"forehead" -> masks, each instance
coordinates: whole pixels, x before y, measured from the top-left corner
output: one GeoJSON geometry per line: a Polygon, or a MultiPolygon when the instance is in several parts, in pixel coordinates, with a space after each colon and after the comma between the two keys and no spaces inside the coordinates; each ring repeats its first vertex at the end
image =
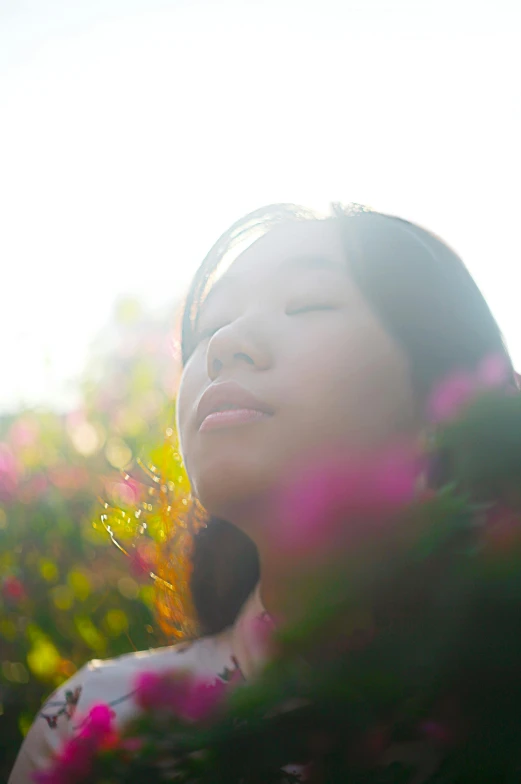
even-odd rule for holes
{"type": "Polygon", "coordinates": [[[256,283],[260,284],[264,281],[273,281],[274,277],[285,274],[290,275],[308,270],[332,270],[341,273],[346,271],[345,257],[338,228],[332,221],[320,220],[296,222],[276,227],[250,245],[228,268],[211,287],[206,300],[222,289],[226,289],[231,285],[240,285],[243,281],[250,287],[256,283]]]}

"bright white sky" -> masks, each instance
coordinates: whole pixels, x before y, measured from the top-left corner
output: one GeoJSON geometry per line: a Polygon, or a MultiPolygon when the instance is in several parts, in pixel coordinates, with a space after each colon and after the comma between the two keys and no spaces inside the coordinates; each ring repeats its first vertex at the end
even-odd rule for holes
{"type": "Polygon", "coordinates": [[[217,235],[240,215],[267,202],[286,200],[323,208],[330,200],[357,201],[418,221],[442,236],[462,254],[500,321],[517,364],[521,367],[519,312],[521,181],[521,1],[511,0],[162,0],[0,0],[0,411],[26,404],[71,405],[71,380],[82,370],[90,341],[110,317],[116,298],[133,293],[153,309],[180,298],[196,265],[217,235]]]}

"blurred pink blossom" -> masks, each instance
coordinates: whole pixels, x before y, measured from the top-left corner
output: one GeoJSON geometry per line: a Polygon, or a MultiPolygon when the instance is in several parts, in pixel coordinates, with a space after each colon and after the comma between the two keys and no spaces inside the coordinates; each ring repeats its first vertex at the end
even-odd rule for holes
{"type": "Polygon", "coordinates": [[[26,591],[22,582],[16,576],[8,576],[3,580],[2,587],[2,594],[5,599],[14,603],[17,603],[23,600],[26,596],[26,591]]]}
{"type": "Polygon", "coordinates": [[[280,495],[273,534],[281,551],[293,553],[321,548],[332,548],[340,539],[353,544],[358,540],[374,533],[379,524],[384,524],[394,515],[414,500],[421,466],[414,449],[396,447],[371,456],[336,455],[311,464],[288,484],[280,495]]]}
{"type": "Polygon", "coordinates": [[[73,784],[90,781],[93,760],[97,752],[115,735],[113,725],[114,713],[108,705],[102,704],[92,706],[80,731],[77,735],[69,739],[48,770],[39,772],[34,775],[35,784],[73,784]]]}
{"type": "Polygon", "coordinates": [[[10,448],[6,443],[0,443],[0,502],[5,502],[13,499],[19,482],[19,465],[10,448]]]}
{"type": "Polygon", "coordinates": [[[149,577],[151,572],[153,572],[157,561],[155,546],[152,541],[141,541],[130,552],[130,570],[134,577],[141,578],[145,576],[149,577]]]}
{"type": "Polygon", "coordinates": [[[225,683],[218,679],[212,679],[197,677],[189,673],[168,673],[160,674],[152,672],[139,673],[136,683],[136,702],[143,710],[168,709],[186,721],[195,722],[207,719],[222,702],[227,687],[225,683]]]}
{"type": "Polygon", "coordinates": [[[477,380],[482,388],[498,388],[507,384],[509,379],[509,369],[505,357],[498,355],[491,355],[484,358],[478,367],[477,374],[477,380]]]}
{"type": "Polygon", "coordinates": [[[135,480],[129,477],[128,479],[122,479],[112,485],[110,491],[112,499],[116,504],[121,504],[125,506],[136,507],[140,499],[142,491],[141,485],[135,480]]]}
{"type": "Polygon", "coordinates": [[[13,423],[9,431],[9,441],[16,449],[20,448],[33,446],[39,438],[40,432],[38,421],[25,417],[18,420],[13,423]]]}
{"type": "Polygon", "coordinates": [[[459,371],[452,374],[442,381],[434,390],[428,401],[427,408],[427,414],[430,421],[436,424],[456,418],[469,403],[478,395],[486,390],[507,388],[510,373],[506,358],[500,355],[490,355],[482,360],[475,372],[459,371]]]}

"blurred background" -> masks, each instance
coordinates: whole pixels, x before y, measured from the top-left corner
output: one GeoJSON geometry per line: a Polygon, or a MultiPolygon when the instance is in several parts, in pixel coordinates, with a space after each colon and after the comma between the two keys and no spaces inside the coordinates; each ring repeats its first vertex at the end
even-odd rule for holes
{"type": "Polygon", "coordinates": [[[119,473],[135,459],[154,460],[165,441],[179,369],[178,313],[188,281],[211,243],[237,217],[270,201],[292,201],[326,211],[329,201],[355,201],[411,219],[436,232],[460,253],[492,306],[519,369],[521,360],[517,281],[520,267],[521,91],[521,4],[516,0],[275,0],[0,0],[0,781],[5,779],[17,747],[43,697],[89,659],[169,642],[153,617],[153,588],[134,572],[100,525],[98,496],[131,509],[139,503],[119,473]]]}

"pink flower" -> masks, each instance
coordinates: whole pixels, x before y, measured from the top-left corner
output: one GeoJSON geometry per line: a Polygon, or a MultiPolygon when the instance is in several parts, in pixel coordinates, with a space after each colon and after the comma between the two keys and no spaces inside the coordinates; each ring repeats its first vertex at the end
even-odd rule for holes
{"type": "Polygon", "coordinates": [[[4,579],[2,586],[2,593],[5,599],[17,603],[25,598],[26,592],[23,584],[19,579],[14,576],[9,576],[4,579]]]}
{"type": "Polygon", "coordinates": [[[463,410],[476,396],[485,391],[495,389],[507,388],[510,373],[506,358],[500,355],[490,355],[483,359],[474,373],[466,371],[459,371],[444,379],[434,390],[427,404],[427,413],[429,420],[435,424],[451,420],[457,417],[463,410]]]}
{"type": "Polygon", "coordinates": [[[165,681],[165,677],[155,672],[141,672],[136,679],[136,694],[135,699],[139,706],[144,710],[149,710],[155,707],[165,707],[166,700],[165,681]]]}
{"type": "Polygon", "coordinates": [[[111,731],[114,713],[108,705],[101,703],[93,705],[89,712],[87,720],[81,732],[81,736],[93,739],[100,739],[104,737],[111,731]]]}
{"type": "Polygon", "coordinates": [[[226,684],[218,679],[199,678],[187,673],[160,674],[148,672],[140,674],[136,682],[136,701],[141,708],[148,711],[166,709],[171,711],[185,721],[194,722],[202,721],[210,717],[221,703],[226,691],[226,684]]]}
{"type": "Polygon", "coordinates": [[[477,379],[483,389],[496,389],[506,385],[509,380],[509,369],[505,357],[498,355],[491,355],[484,358],[478,367],[477,374],[477,379]]]}
{"type": "Polygon", "coordinates": [[[36,784],[78,784],[85,781],[89,781],[93,763],[96,753],[106,744],[107,740],[115,735],[112,725],[114,714],[110,707],[103,703],[92,706],[78,735],[68,740],[49,770],[36,773],[33,778],[36,784]]]}
{"type": "Polygon", "coordinates": [[[134,577],[141,578],[148,576],[154,571],[155,563],[155,558],[154,556],[155,548],[153,543],[149,541],[138,543],[130,554],[130,568],[134,577]]]}
{"type": "Polygon", "coordinates": [[[33,446],[37,443],[40,433],[40,428],[38,422],[29,417],[25,417],[14,422],[9,431],[8,439],[16,449],[33,446]]]}
{"type": "Polygon", "coordinates": [[[0,502],[5,501],[9,501],[13,499],[17,489],[19,480],[19,467],[15,458],[9,446],[4,443],[0,443],[0,502]]]}
{"type": "Polygon", "coordinates": [[[454,419],[473,398],[476,392],[476,384],[475,379],[470,373],[460,372],[452,375],[437,386],[432,395],[428,403],[428,415],[431,422],[436,423],[454,419]]]}
{"type": "Polygon", "coordinates": [[[377,455],[361,457],[336,455],[309,466],[294,479],[283,491],[279,500],[276,527],[273,534],[281,551],[293,553],[310,551],[315,548],[333,548],[336,542],[347,539],[352,545],[361,538],[370,536],[375,524],[385,523],[414,500],[420,468],[419,460],[411,448],[393,448],[377,455]]]}
{"type": "Polygon", "coordinates": [[[132,507],[136,506],[140,499],[142,489],[139,483],[135,480],[129,477],[113,484],[111,490],[112,499],[116,503],[132,507]]]}

